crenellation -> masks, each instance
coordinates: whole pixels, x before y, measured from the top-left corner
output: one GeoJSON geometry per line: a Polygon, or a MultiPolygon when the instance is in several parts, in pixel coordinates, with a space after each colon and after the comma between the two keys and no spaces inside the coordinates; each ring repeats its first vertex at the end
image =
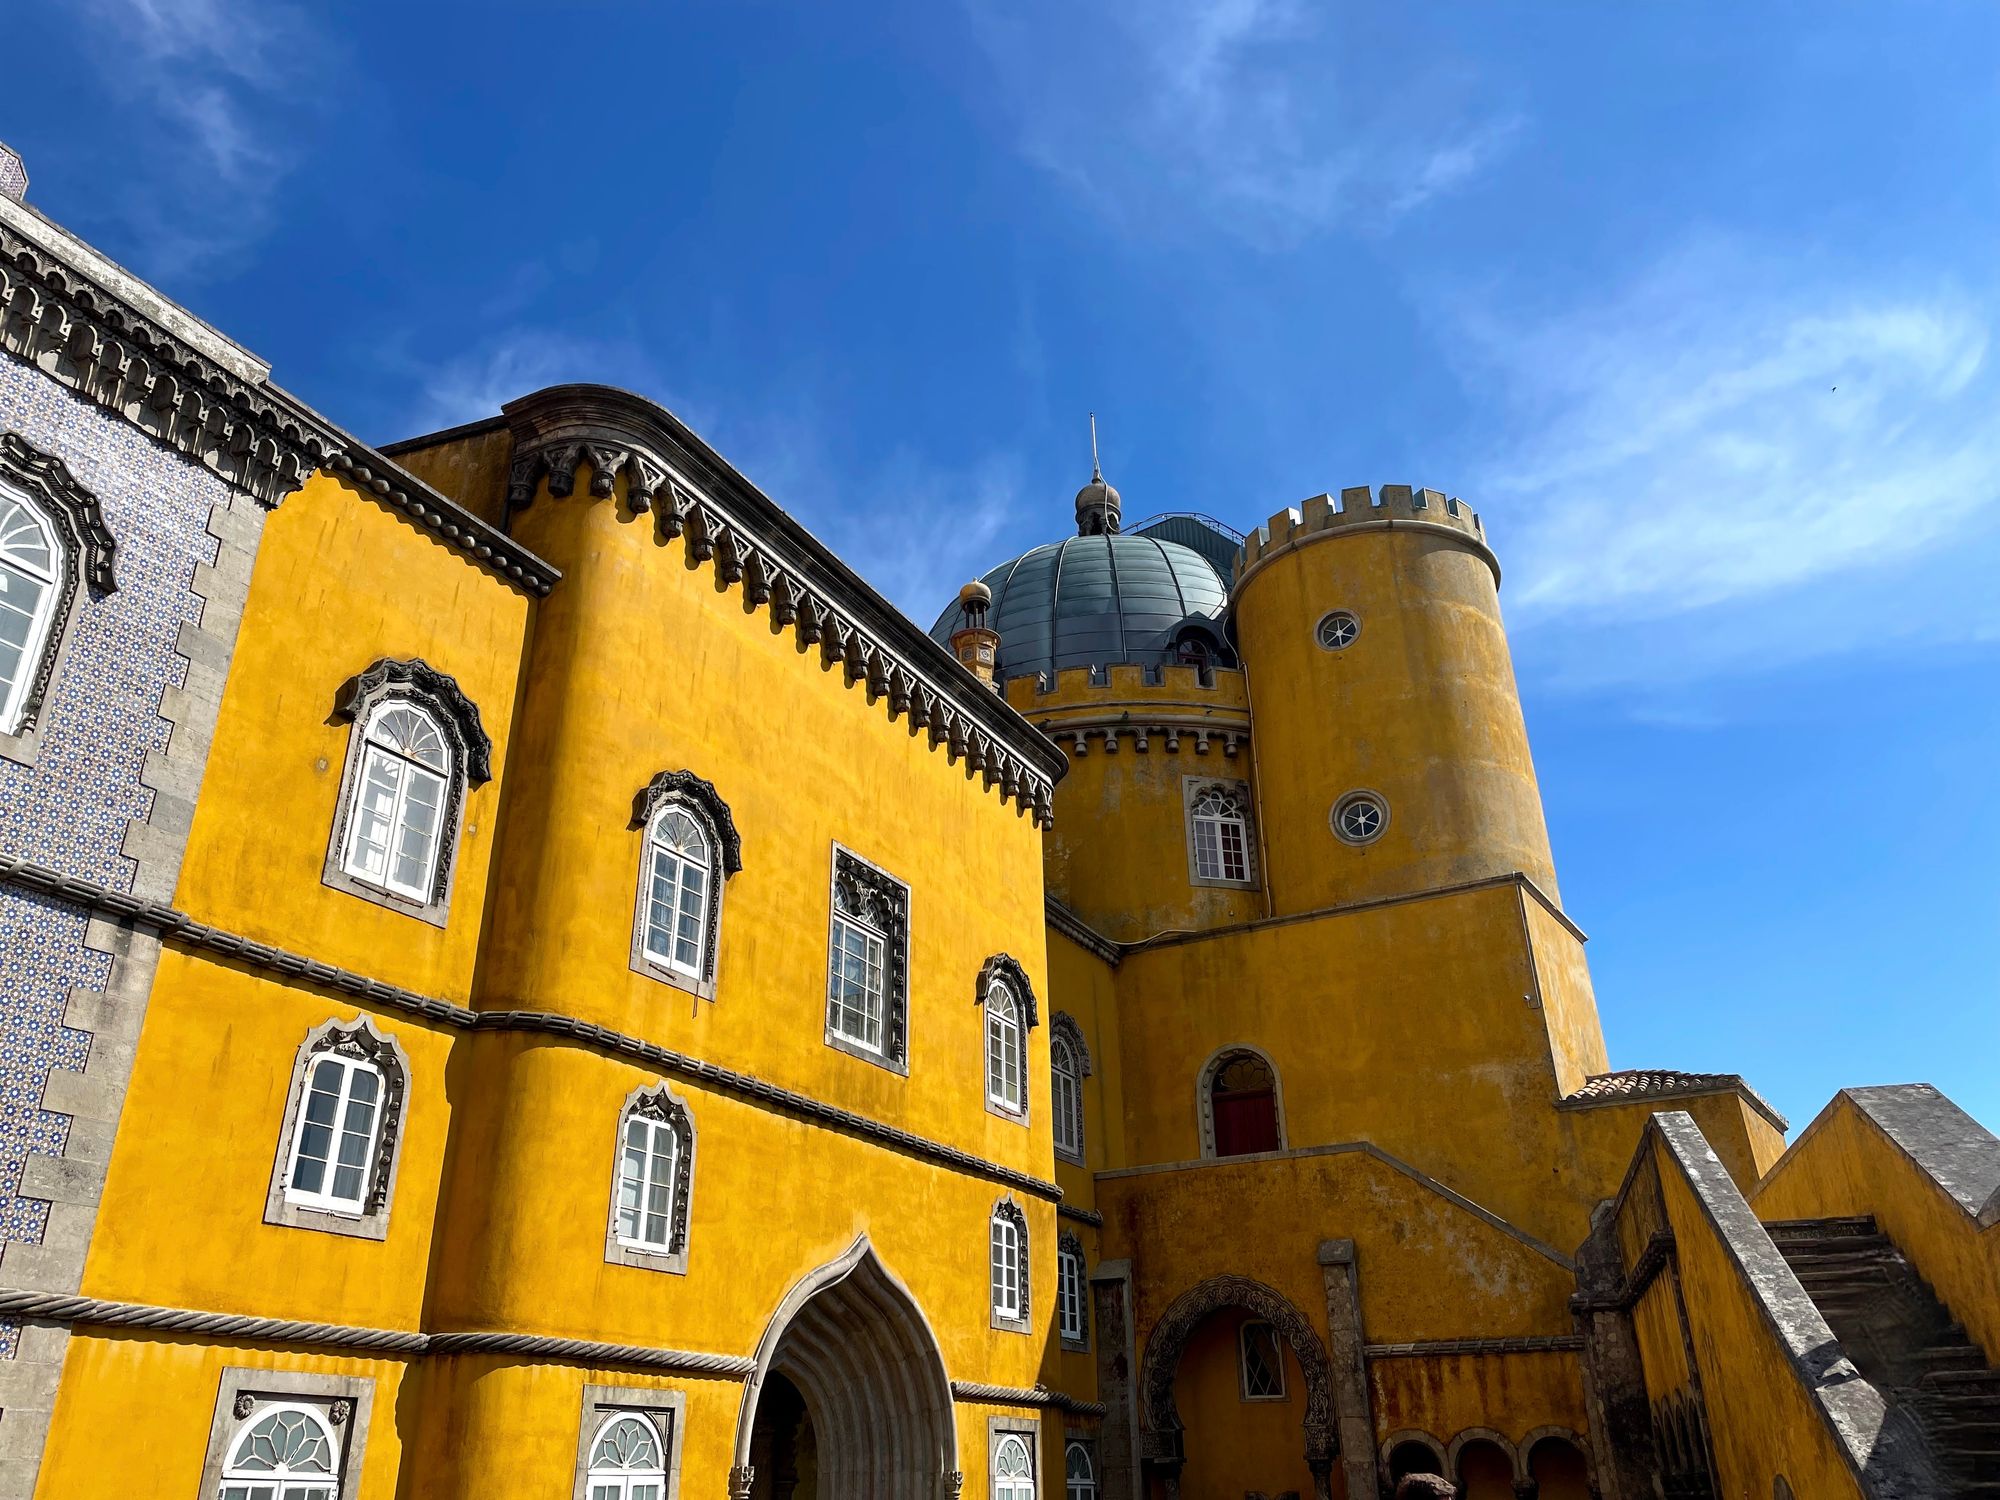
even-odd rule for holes
{"type": "Polygon", "coordinates": [[[1247,536],[1234,566],[1234,580],[1240,584],[1247,572],[1262,560],[1291,545],[1320,534],[1367,526],[1423,524],[1463,533],[1484,548],[1484,528],[1478,514],[1457,499],[1435,489],[1388,483],[1375,492],[1366,486],[1344,487],[1337,500],[1328,492],[1278,512],[1247,536]]]}

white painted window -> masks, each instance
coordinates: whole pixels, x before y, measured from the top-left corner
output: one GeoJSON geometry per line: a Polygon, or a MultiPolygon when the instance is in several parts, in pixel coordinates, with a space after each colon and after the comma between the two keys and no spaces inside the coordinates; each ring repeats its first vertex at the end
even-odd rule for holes
{"type": "Polygon", "coordinates": [[[1252,1320],[1242,1324],[1239,1331],[1241,1394],[1244,1401],[1281,1401],[1285,1399],[1284,1363],[1275,1328],[1268,1322],[1252,1320]]]}
{"type": "Polygon", "coordinates": [[[380,1069],[366,1060],[329,1054],[314,1059],[304,1074],[286,1178],[285,1199],[298,1206],[348,1214],[363,1214],[371,1182],[380,1128],[384,1082],[380,1069]]]}
{"type": "Polygon", "coordinates": [[[26,497],[10,489],[0,488],[0,732],[12,733],[20,727],[30,692],[42,664],[62,595],[66,559],[53,523],[26,497]]]}
{"type": "Polygon", "coordinates": [[[1006,984],[996,982],[989,987],[985,1003],[987,1094],[989,1102],[1010,1113],[1023,1113],[1024,1037],[1019,1004],[1006,984]]]}
{"type": "Polygon", "coordinates": [[[1074,1049],[1065,1037],[1052,1034],[1050,1046],[1052,1081],[1053,1136],[1055,1149],[1067,1155],[1081,1157],[1083,1150],[1081,1071],[1074,1049]]]}
{"type": "Polygon", "coordinates": [[[1005,1319],[1018,1319],[1025,1316],[1025,1273],[1023,1237],[1020,1227],[1013,1216],[1003,1210],[996,1210],[991,1220],[990,1237],[991,1293],[993,1315],[1005,1319]]]}
{"type": "Polygon", "coordinates": [[[664,1500],[667,1480],[665,1447],[653,1422],[638,1414],[613,1414],[604,1420],[591,1447],[585,1487],[586,1500],[664,1500]]]}
{"type": "Polygon", "coordinates": [[[1096,1500],[1098,1491],[1093,1462],[1089,1449],[1081,1442],[1071,1442],[1066,1446],[1065,1458],[1066,1500],[1096,1500]]]}
{"type": "Polygon", "coordinates": [[[873,1052],[884,1051],[884,981],[885,935],[853,913],[842,908],[837,899],[832,919],[828,985],[828,1027],[835,1033],[873,1052]]]}
{"type": "Polygon", "coordinates": [[[991,1500],[1033,1500],[1035,1496],[1031,1453],[1027,1442],[1020,1434],[1004,1433],[998,1437],[994,1447],[991,1480],[991,1500]]]}
{"type": "Polygon", "coordinates": [[[1073,1244],[1065,1243],[1059,1250],[1058,1306],[1060,1338],[1071,1343],[1083,1343],[1088,1335],[1085,1309],[1085,1285],[1083,1256],[1073,1244]]]}
{"type": "Polygon", "coordinates": [[[622,1130],[618,1190],[618,1239],[623,1244],[663,1251],[672,1250],[679,1155],[679,1139],[668,1121],[634,1113],[627,1116],[622,1130]]]}
{"type": "Polygon", "coordinates": [[[218,1500],[333,1500],[339,1483],[338,1450],[332,1430],[318,1411],[303,1405],[278,1405],[254,1412],[244,1423],[231,1448],[221,1479],[218,1500]]]}
{"type": "Polygon", "coordinates": [[[699,981],[705,977],[708,909],[712,894],[711,846],[707,834],[684,808],[670,805],[662,810],[649,828],[647,879],[645,893],[644,952],[651,961],[699,981]]]}
{"type": "Polygon", "coordinates": [[[1250,879],[1247,824],[1241,799],[1221,788],[1209,788],[1198,797],[1192,810],[1192,833],[1197,877],[1201,879],[1246,882],[1250,879]]]}
{"type": "Polygon", "coordinates": [[[451,773],[451,755],[443,732],[429,712],[411,702],[398,700],[380,704],[370,715],[363,733],[362,758],[355,781],[343,869],[356,879],[427,904],[433,897],[451,773]]]}

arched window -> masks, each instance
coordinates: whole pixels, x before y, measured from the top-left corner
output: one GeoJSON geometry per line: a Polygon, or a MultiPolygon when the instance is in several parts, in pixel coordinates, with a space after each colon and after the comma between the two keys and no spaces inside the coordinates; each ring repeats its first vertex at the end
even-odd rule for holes
{"type": "Polygon", "coordinates": [[[266,1221],[375,1238],[384,1238],[408,1077],[408,1062],[393,1037],[379,1030],[368,1017],[345,1023],[327,1021],[310,1033],[295,1059],[278,1177],[267,1200],[266,1221]]]}
{"type": "Polygon", "coordinates": [[[327,883],[443,925],[461,809],[467,787],[490,780],[491,745],[475,709],[452,679],[418,660],[383,659],[341,686],[334,714],[354,724],[326,877],[327,883]]]}
{"type": "Polygon", "coordinates": [[[1003,1433],[997,1440],[994,1450],[991,1491],[992,1500],[1035,1500],[1032,1461],[1028,1444],[1018,1433],[1003,1433]]]}
{"type": "Polygon", "coordinates": [[[442,826],[452,769],[450,751],[436,718],[413,702],[393,701],[377,706],[364,723],[360,764],[343,863],[349,876],[418,901],[429,901],[438,869],[442,826]]]}
{"type": "Polygon", "coordinates": [[[1073,1045],[1058,1029],[1051,1033],[1050,1049],[1052,1081],[1051,1107],[1053,1118],[1054,1149],[1065,1157],[1080,1160],[1083,1154],[1083,1139],[1080,1065],[1073,1045]]]}
{"type": "Polygon", "coordinates": [[[26,717],[30,696],[41,670],[65,590],[65,559],[55,526],[26,495],[0,485],[0,732],[14,733],[26,717]]]}
{"type": "Polygon", "coordinates": [[[251,1413],[232,1444],[221,1478],[219,1500],[334,1500],[339,1483],[338,1449],[331,1429],[319,1412],[305,1405],[279,1405],[251,1413]]]}
{"type": "Polygon", "coordinates": [[[1268,1321],[1248,1320],[1239,1326],[1239,1376],[1240,1398],[1244,1401],[1284,1401],[1286,1397],[1284,1357],[1275,1328],[1268,1321]]]}
{"type": "Polygon", "coordinates": [[[1189,782],[1189,828],[1191,873],[1196,883],[1249,884],[1253,880],[1247,794],[1239,783],[1189,782]]]}
{"type": "Polygon", "coordinates": [[[1059,1237],[1058,1258],[1058,1327],[1060,1342],[1074,1348],[1087,1347],[1088,1337],[1084,1251],[1079,1239],[1066,1231],[1059,1237]]]}
{"type": "Polygon", "coordinates": [[[707,998],[714,998],[720,916],[725,882],[741,868],[740,843],[729,808],[710,783],[684,769],[659,773],[635,798],[632,827],[645,829],[632,947],[633,969],[707,998]]]}
{"type": "Polygon", "coordinates": [[[663,1500],[666,1490],[665,1448],[651,1420],[636,1414],[615,1414],[604,1419],[591,1446],[584,1494],[588,1500],[663,1500]]]}
{"type": "Polygon", "coordinates": [[[1004,1112],[1017,1115],[1025,1113],[1024,1078],[1024,1036],[1018,1004],[1007,985],[996,982],[988,988],[985,1010],[987,1101],[1004,1112]]]}
{"type": "Polygon", "coordinates": [[[1026,1222],[1018,1206],[1004,1199],[995,1207],[990,1220],[990,1276],[993,1325],[1017,1331],[1027,1331],[1029,1316],[1029,1270],[1026,1222]]]}
{"type": "Polygon", "coordinates": [[[1245,1047],[1218,1054],[1204,1072],[1200,1101],[1205,1153],[1219,1158],[1279,1150],[1284,1148],[1275,1074],[1269,1061],[1260,1053],[1245,1047]]]}
{"type": "Polygon", "coordinates": [[[909,891],[903,883],[836,844],[834,849],[828,973],[826,1040],[832,1046],[900,1072],[907,1072],[907,990],[909,891]]]}
{"type": "Polygon", "coordinates": [[[617,1161],[607,1258],[615,1262],[684,1272],[694,1137],[692,1118],[684,1102],[662,1085],[635,1091],[620,1114],[617,1161]]]}
{"type": "Polygon", "coordinates": [[[1083,1443],[1073,1441],[1067,1444],[1065,1455],[1066,1500],[1096,1500],[1098,1492],[1094,1466],[1089,1449],[1083,1443]]]}

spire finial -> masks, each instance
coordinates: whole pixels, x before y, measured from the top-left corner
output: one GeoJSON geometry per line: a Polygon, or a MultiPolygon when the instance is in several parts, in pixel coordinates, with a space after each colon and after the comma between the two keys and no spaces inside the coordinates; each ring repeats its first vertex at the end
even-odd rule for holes
{"type": "Polygon", "coordinates": [[[1094,411],[1089,413],[1093,467],[1092,482],[1102,482],[1102,476],[1099,458],[1097,430],[1094,411]]]}

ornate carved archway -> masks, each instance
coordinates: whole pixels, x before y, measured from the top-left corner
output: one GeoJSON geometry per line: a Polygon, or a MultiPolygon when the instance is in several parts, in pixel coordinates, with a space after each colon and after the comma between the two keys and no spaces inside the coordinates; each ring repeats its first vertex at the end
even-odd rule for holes
{"type": "Polygon", "coordinates": [[[1185,1461],[1184,1428],[1173,1397],[1176,1370],[1189,1340],[1203,1320],[1223,1309],[1242,1309],[1270,1323],[1285,1340],[1302,1370],[1306,1389],[1305,1456],[1320,1500],[1327,1500],[1336,1445],[1330,1362],[1320,1336],[1292,1302],[1274,1289],[1249,1277],[1226,1275],[1206,1279],[1180,1295],[1156,1323],[1148,1339],[1141,1372],[1142,1446],[1145,1463],[1162,1474],[1170,1500],[1178,1496],[1180,1470],[1185,1461]]]}

